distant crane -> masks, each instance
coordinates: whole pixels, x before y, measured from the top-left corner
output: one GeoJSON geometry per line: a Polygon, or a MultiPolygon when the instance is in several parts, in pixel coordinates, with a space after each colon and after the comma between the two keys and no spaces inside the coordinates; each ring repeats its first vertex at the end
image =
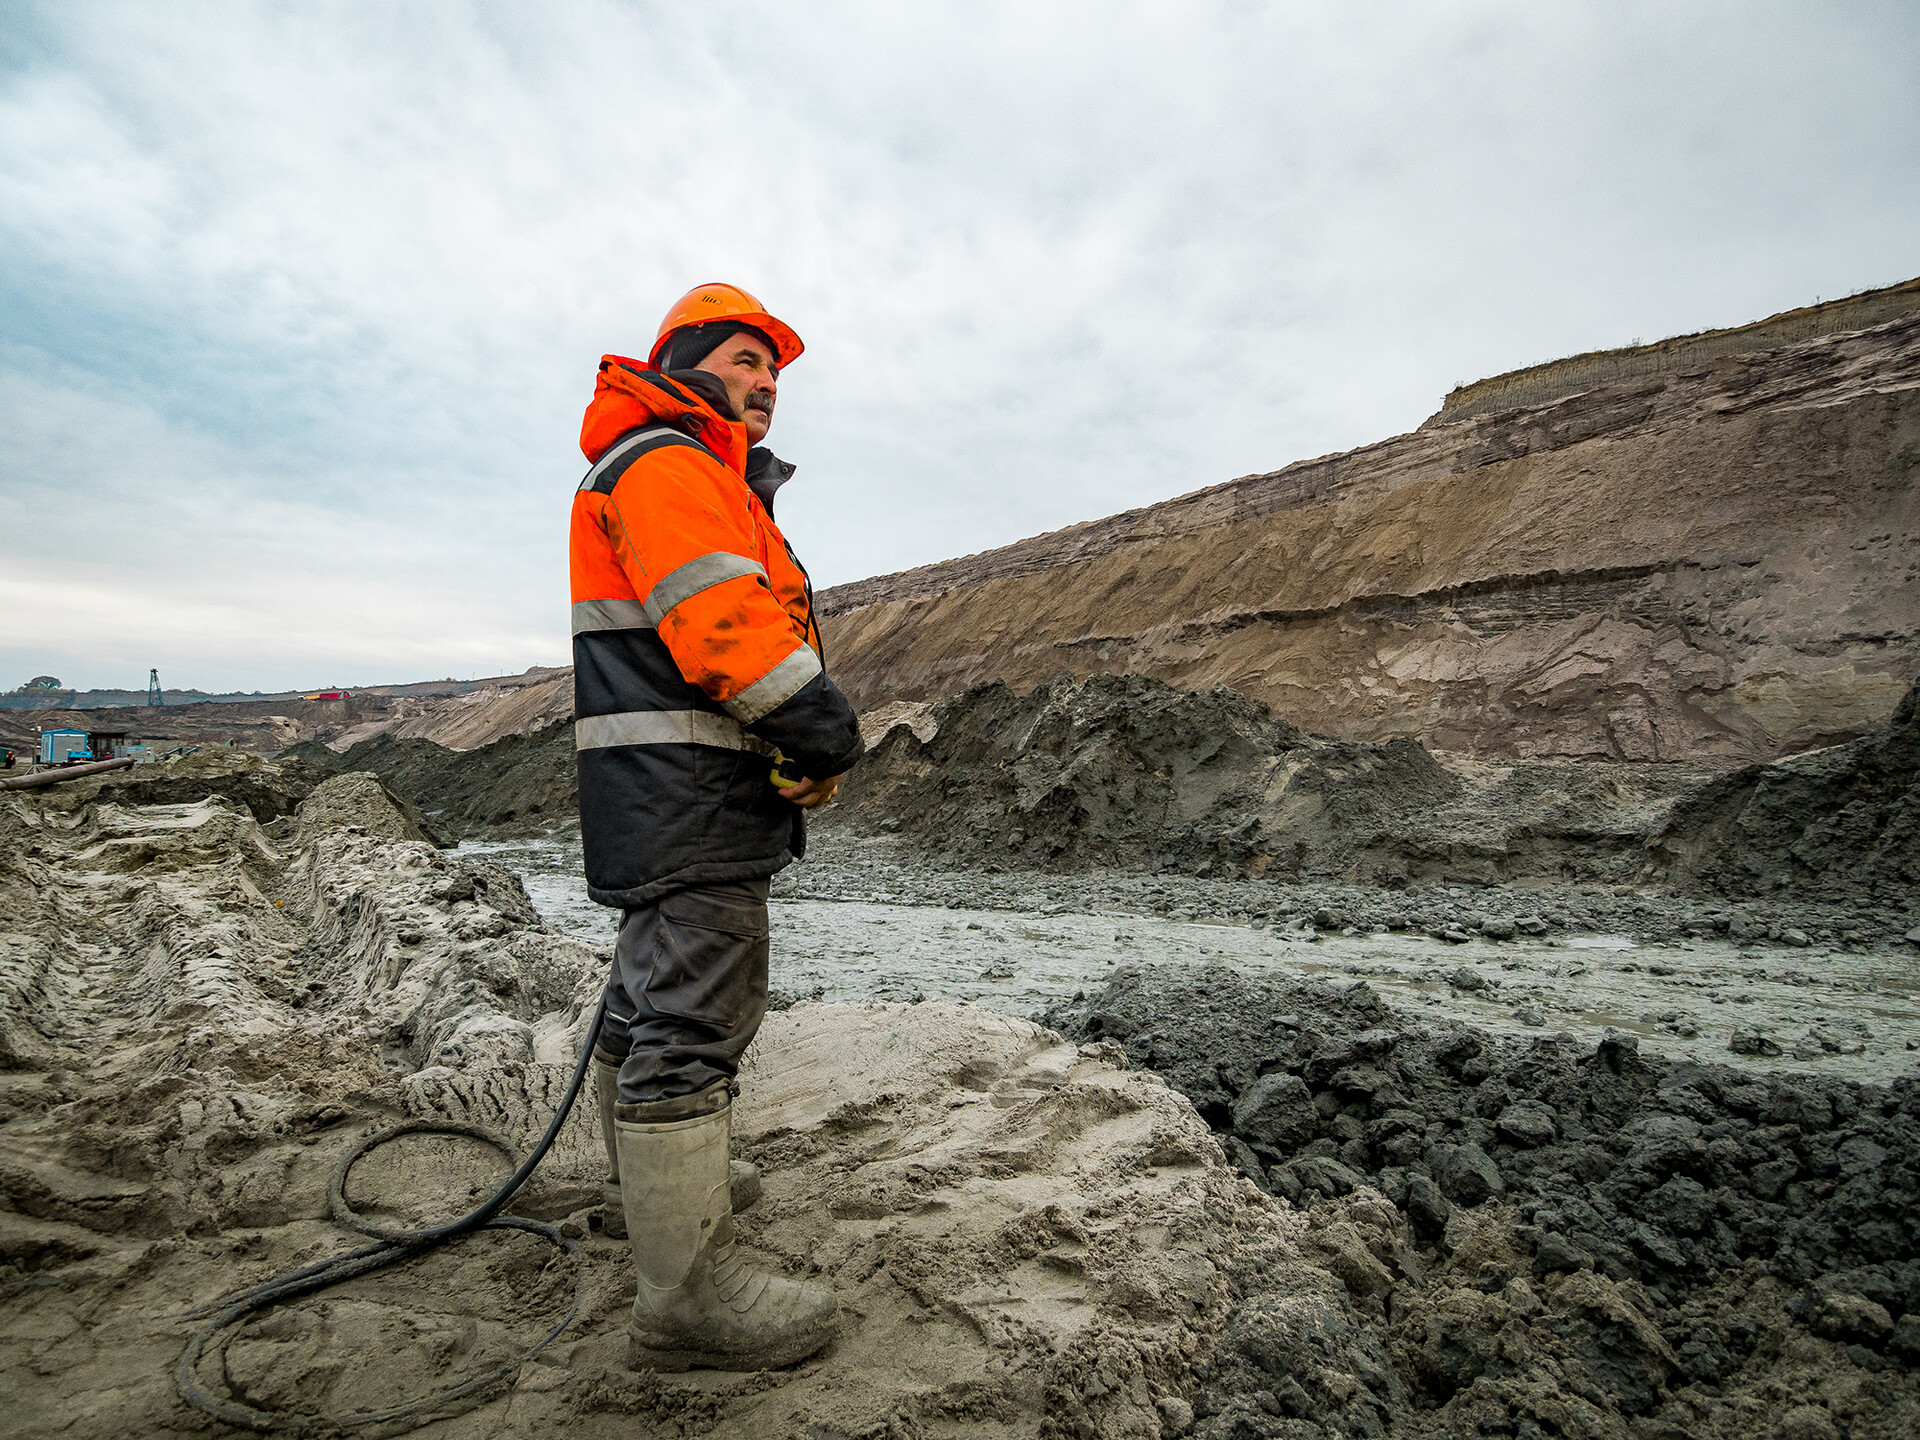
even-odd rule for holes
{"type": "Polygon", "coordinates": [[[150,706],[162,706],[164,702],[163,694],[157,673],[157,667],[150,668],[146,703],[150,706]]]}

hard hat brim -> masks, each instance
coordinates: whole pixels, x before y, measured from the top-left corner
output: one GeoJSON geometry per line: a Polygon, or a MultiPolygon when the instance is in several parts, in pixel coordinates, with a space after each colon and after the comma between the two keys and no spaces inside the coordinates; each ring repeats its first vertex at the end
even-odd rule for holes
{"type": "Polygon", "coordinates": [[[696,287],[674,305],[661,324],[648,361],[656,366],[669,338],[680,329],[730,321],[762,331],[774,345],[776,365],[784,369],[804,352],[804,344],[794,330],[761,308],[757,299],[737,287],[718,282],[696,287]]]}

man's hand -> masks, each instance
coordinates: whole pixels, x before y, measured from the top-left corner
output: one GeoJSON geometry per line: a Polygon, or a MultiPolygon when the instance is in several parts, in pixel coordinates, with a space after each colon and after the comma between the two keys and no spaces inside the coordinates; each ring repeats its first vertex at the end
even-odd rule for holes
{"type": "Polygon", "coordinates": [[[842,775],[822,779],[804,778],[796,785],[780,789],[777,793],[782,797],[804,808],[815,808],[834,800],[842,775]]]}

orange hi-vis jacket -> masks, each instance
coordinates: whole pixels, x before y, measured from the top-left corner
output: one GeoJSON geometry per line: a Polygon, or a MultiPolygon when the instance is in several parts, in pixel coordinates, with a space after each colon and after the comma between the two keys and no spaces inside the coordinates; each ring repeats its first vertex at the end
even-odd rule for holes
{"type": "Polygon", "coordinates": [[[862,751],[855,712],[825,673],[807,577],[748,474],[768,497],[790,469],[763,450],[750,451],[718,378],[694,370],[663,374],[643,362],[607,355],[583,423],[581,446],[592,467],[575,493],[570,540],[579,799],[589,892],[601,904],[639,906],[685,886],[766,877],[805,852],[804,811],[778,796],[769,776],[777,752],[804,776],[826,778],[849,770],[862,751]]]}

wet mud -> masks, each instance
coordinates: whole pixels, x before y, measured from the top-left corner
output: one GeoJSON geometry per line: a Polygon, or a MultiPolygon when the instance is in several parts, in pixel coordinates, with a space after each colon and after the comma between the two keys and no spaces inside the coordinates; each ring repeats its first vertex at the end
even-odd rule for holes
{"type": "MultiPolygon", "coordinates": [[[[1140,963],[1225,964],[1249,974],[1365,979],[1391,1003],[1520,1037],[1563,1031],[1588,1044],[1615,1030],[1642,1036],[1672,1057],[1886,1082],[1910,1071],[1920,1054],[1920,948],[1892,932],[1876,946],[1843,909],[1817,925],[1804,905],[1788,911],[1825,939],[1817,941],[1761,910],[1704,910],[1679,902],[1567,890],[1494,887],[1410,896],[1346,889],[1282,889],[1143,877],[1027,877],[931,870],[905,862],[893,843],[841,844],[777,877],[772,904],[774,1000],[955,999],[1026,1016],[1107,981],[1116,967],[1140,963]],[[1805,944],[1766,941],[1767,930],[1790,931],[1805,944]],[[1714,918],[1747,938],[1725,939],[1714,918]]],[[[514,869],[551,925],[591,943],[611,943],[615,917],[582,895],[577,834],[537,839],[465,842],[458,851],[514,869]]]]}

